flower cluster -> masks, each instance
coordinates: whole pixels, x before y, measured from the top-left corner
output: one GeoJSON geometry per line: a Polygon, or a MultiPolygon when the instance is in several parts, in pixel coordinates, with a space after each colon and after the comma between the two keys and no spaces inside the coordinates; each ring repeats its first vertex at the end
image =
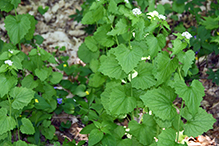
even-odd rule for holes
{"type": "Polygon", "coordinates": [[[166,20],[166,16],[163,15],[158,13],[157,11],[152,11],[154,12],[150,12],[146,14],[150,16],[147,17],[150,19],[155,17],[155,16],[159,18],[160,19],[166,20]]]}
{"type": "Polygon", "coordinates": [[[13,62],[11,60],[8,60],[4,61],[4,63],[10,65],[8,66],[12,66],[13,62]]]}
{"type": "Polygon", "coordinates": [[[182,36],[184,36],[188,39],[192,38],[192,35],[188,32],[186,31],[182,33],[182,36]]]}
{"type": "Polygon", "coordinates": [[[134,15],[140,15],[142,13],[140,9],[138,8],[134,8],[132,11],[134,15]]]}
{"type": "Polygon", "coordinates": [[[157,16],[159,17],[157,18],[161,19],[166,20],[166,16],[165,16],[161,14],[157,16]]]}

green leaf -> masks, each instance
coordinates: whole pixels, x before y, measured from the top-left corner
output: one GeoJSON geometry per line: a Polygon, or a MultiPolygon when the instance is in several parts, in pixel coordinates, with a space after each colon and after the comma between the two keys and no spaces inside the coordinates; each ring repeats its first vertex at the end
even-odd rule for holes
{"type": "Polygon", "coordinates": [[[219,68],[215,73],[212,69],[208,69],[210,70],[206,72],[209,76],[208,75],[208,79],[212,79],[212,82],[217,83],[215,84],[219,85],[219,68]]]}
{"type": "Polygon", "coordinates": [[[94,72],[97,72],[100,65],[100,64],[99,60],[93,59],[92,59],[90,63],[90,67],[89,65],[90,69],[94,72]]]}
{"type": "Polygon", "coordinates": [[[14,6],[11,4],[11,0],[1,0],[0,3],[0,7],[1,11],[3,11],[8,12],[12,10],[14,6]]]}
{"type": "Polygon", "coordinates": [[[157,130],[156,125],[157,125],[152,116],[148,115],[149,114],[144,114],[143,119],[143,121],[140,125],[137,121],[133,120],[129,122],[130,133],[138,139],[140,143],[142,143],[144,145],[149,145],[154,142],[154,137],[156,136],[156,132],[157,130]]]}
{"type": "Polygon", "coordinates": [[[83,84],[81,84],[75,89],[74,94],[79,95],[77,96],[82,97],[86,96],[86,93],[85,92],[86,86],[83,84]]]}
{"type": "Polygon", "coordinates": [[[94,123],[90,124],[83,128],[80,132],[80,134],[89,134],[92,130],[96,128],[94,124],[92,124],[94,123]]]}
{"type": "Polygon", "coordinates": [[[90,51],[94,52],[98,51],[97,43],[95,39],[94,40],[93,36],[87,36],[85,39],[85,43],[87,47],[90,51]]]}
{"type": "Polygon", "coordinates": [[[195,58],[195,53],[191,50],[190,50],[186,52],[180,52],[177,56],[177,57],[182,64],[183,64],[183,68],[182,68],[184,72],[185,77],[186,76],[189,69],[190,68],[192,67],[193,62],[195,58]]]}
{"type": "Polygon", "coordinates": [[[163,130],[162,131],[161,133],[158,137],[158,141],[157,146],[174,146],[178,143],[175,142],[176,135],[176,131],[170,128],[167,129],[163,130]]]}
{"type": "Polygon", "coordinates": [[[107,82],[106,87],[104,91],[101,95],[101,102],[103,105],[104,109],[106,109],[106,112],[109,114],[111,114],[109,110],[110,103],[109,98],[110,100],[110,95],[113,89],[120,85],[122,83],[118,82],[107,82]]]}
{"type": "Polygon", "coordinates": [[[172,5],[173,12],[174,11],[178,13],[183,13],[183,12],[185,9],[185,4],[184,3],[182,4],[177,4],[177,1],[174,1],[172,5]]]}
{"type": "Polygon", "coordinates": [[[62,109],[63,108],[65,113],[69,114],[73,114],[74,112],[74,108],[75,110],[74,105],[75,104],[69,103],[64,103],[66,104],[62,105],[62,109]]]}
{"type": "Polygon", "coordinates": [[[5,73],[7,70],[7,65],[6,64],[2,64],[2,66],[0,68],[0,73],[5,73]]]}
{"type": "Polygon", "coordinates": [[[39,100],[38,101],[38,102],[39,103],[35,102],[35,107],[36,109],[40,109],[45,111],[49,111],[46,109],[51,108],[50,104],[48,104],[48,103],[44,98],[39,95],[35,94],[35,99],[39,100]]]}
{"type": "Polygon", "coordinates": [[[91,10],[86,13],[83,17],[81,23],[84,24],[93,24],[99,20],[103,17],[106,11],[104,7],[102,6],[104,5],[100,5],[100,6],[95,9],[96,10],[91,10]]]}
{"type": "Polygon", "coordinates": [[[9,59],[9,55],[8,57],[9,53],[10,52],[5,51],[4,52],[0,54],[0,60],[5,60],[9,59]]]}
{"type": "Polygon", "coordinates": [[[209,30],[216,29],[219,27],[218,23],[218,19],[219,17],[215,18],[213,18],[209,16],[210,17],[202,17],[205,19],[201,24],[205,26],[206,29],[211,29],[209,30]]]}
{"type": "Polygon", "coordinates": [[[14,119],[14,118],[11,117],[7,115],[7,110],[4,108],[0,108],[0,130],[1,128],[0,133],[0,135],[4,134],[6,132],[14,129],[16,125],[16,123],[14,119]]]}
{"type": "Polygon", "coordinates": [[[136,106],[136,101],[135,97],[132,97],[128,95],[126,95],[126,91],[127,92],[125,87],[123,86],[117,86],[117,88],[113,89],[110,95],[109,104],[109,109],[112,114],[120,115],[121,114],[125,114],[130,112],[133,111],[133,110],[136,106]]]}
{"type": "Polygon", "coordinates": [[[145,34],[144,30],[145,26],[145,20],[143,19],[139,19],[139,23],[136,23],[134,27],[135,27],[135,39],[139,41],[143,39],[144,39],[145,34]]]}
{"type": "Polygon", "coordinates": [[[52,84],[57,84],[62,80],[63,76],[63,74],[59,72],[52,72],[50,81],[51,81],[52,84]]]}
{"type": "Polygon", "coordinates": [[[99,51],[93,52],[90,50],[88,48],[85,44],[84,42],[79,48],[78,52],[78,56],[82,61],[86,63],[91,63],[89,62],[93,59],[97,59],[99,56],[99,51]]]}
{"type": "Polygon", "coordinates": [[[20,2],[21,4],[21,0],[11,0],[11,4],[13,4],[16,8],[20,2]]]}
{"type": "Polygon", "coordinates": [[[19,15],[17,16],[18,20],[17,20],[15,16],[9,15],[9,17],[8,15],[4,21],[5,23],[5,27],[7,31],[11,41],[12,41],[14,45],[15,45],[20,42],[20,40],[24,38],[24,37],[28,32],[31,27],[31,23],[27,16],[23,15],[19,15]]]}
{"type": "Polygon", "coordinates": [[[157,89],[153,89],[146,92],[144,95],[140,96],[140,97],[146,106],[147,106],[153,111],[155,115],[163,120],[171,120],[175,117],[177,113],[176,110],[173,105],[173,101],[175,100],[176,96],[173,89],[167,86],[162,86],[157,89]]]}
{"type": "Polygon", "coordinates": [[[198,112],[192,117],[192,115],[188,113],[188,109],[186,108],[187,109],[183,109],[182,116],[187,119],[187,123],[184,126],[185,129],[184,134],[186,135],[195,137],[202,134],[210,129],[213,129],[213,127],[212,125],[216,122],[216,118],[215,120],[212,115],[207,113],[204,109],[200,108],[198,108],[198,112]],[[183,114],[186,112],[188,114],[183,114]]]}
{"type": "Polygon", "coordinates": [[[153,58],[158,55],[157,54],[160,50],[161,52],[161,49],[159,45],[158,39],[155,37],[153,36],[155,35],[150,35],[146,37],[146,41],[149,48],[150,57],[153,58]]]}
{"type": "Polygon", "coordinates": [[[51,126],[45,127],[43,128],[41,132],[46,138],[47,139],[52,140],[54,136],[56,130],[54,126],[53,125],[49,125],[51,126]]]}
{"type": "Polygon", "coordinates": [[[33,37],[36,41],[36,44],[41,45],[43,43],[44,39],[41,35],[36,35],[33,37]]]}
{"type": "Polygon", "coordinates": [[[35,20],[34,16],[33,16],[29,14],[25,14],[25,16],[29,19],[30,23],[30,28],[28,32],[25,36],[26,41],[27,40],[31,40],[33,37],[33,35],[35,31],[36,20],[35,20]]]}
{"type": "Polygon", "coordinates": [[[181,40],[177,39],[173,41],[173,46],[175,47],[172,48],[173,54],[172,52],[171,57],[176,54],[177,54],[182,50],[186,48],[187,44],[186,42],[182,42],[181,40]]]}
{"type": "Polygon", "coordinates": [[[126,33],[128,30],[127,22],[125,18],[121,18],[116,24],[114,29],[112,29],[109,33],[108,31],[107,35],[111,35],[114,36],[126,33]]]}
{"type": "Polygon", "coordinates": [[[117,3],[116,2],[118,1],[112,0],[109,1],[108,11],[114,14],[119,14],[118,7],[117,8],[117,3]]]}
{"type": "Polygon", "coordinates": [[[185,83],[184,81],[180,80],[176,80],[174,84],[175,91],[179,96],[180,97],[184,100],[186,105],[188,106],[189,110],[189,112],[193,115],[195,115],[198,111],[200,104],[201,100],[202,102],[202,97],[205,95],[204,90],[204,88],[201,82],[197,80],[193,80],[191,86],[188,87],[185,83]]]}
{"type": "Polygon", "coordinates": [[[38,82],[33,79],[34,78],[33,75],[29,74],[28,76],[24,77],[22,81],[21,82],[22,86],[28,88],[32,89],[37,87],[38,86],[38,82]]]}
{"type": "Polygon", "coordinates": [[[157,68],[155,73],[155,77],[157,80],[159,84],[164,82],[168,80],[171,76],[173,72],[174,72],[178,65],[178,62],[176,58],[171,59],[170,57],[169,59],[169,55],[168,52],[162,52],[161,54],[160,52],[155,60],[156,66],[157,68]]]}
{"type": "Polygon", "coordinates": [[[99,27],[98,27],[95,33],[94,34],[94,38],[96,41],[97,42],[101,45],[106,47],[110,47],[114,45],[114,41],[112,36],[108,36],[107,34],[111,29],[111,25],[103,25],[99,27]]]}
{"type": "MultiPolygon", "coordinates": [[[[12,56],[11,59],[13,63],[14,66],[18,69],[22,69],[22,62],[21,64],[22,60],[17,56],[12,56]]],[[[23,58],[22,57],[22,59],[23,59],[23,58]]]]}
{"type": "Polygon", "coordinates": [[[94,88],[100,87],[105,81],[105,77],[99,72],[94,73],[96,74],[91,74],[89,78],[89,82],[88,85],[92,87],[96,87],[94,88]]]}
{"type": "Polygon", "coordinates": [[[122,68],[127,74],[135,68],[143,55],[143,52],[141,48],[139,47],[134,47],[130,49],[126,47],[126,46],[122,44],[123,45],[119,45],[116,49],[115,47],[115,52],[116,58],[119,62],[119,63],[122,67],[122,68]]]}
{"type": "Polygon", "coordinates": [[[17,83],[17,78],[13,76],[3,75],[5,74],[0,74],[0,97],[2,97],[9,92],[11,88],[15,86],[17,83]]]}
{"type": "Polygon", "coordinates": [[[90,146],[92,146],[96,144],[102,139],[104,135],[103,136],[103,132],[101,132],[101,131],[97,129],[93,129],[90,133],[88,141],[89,141],[88,144],[90,146]]]}
{"type": "Polygon", "coordinates": [[[12,107],[15,109],[19,109],[17,110],[24,108],[22,107],[27,106],[34,97],[34,93],[35,93],[33,90],[22,87],[18,88],[20,87],[16,87],[12,89],[9,94],[14,99],[12,103],[12,107]]]}
{"type": "Polygon", "coordinates": [[[48,70],[44,69],[40,69],[38,67],[35,71],[36,76],[42,81],[44,81],[48,76],[48,70]]]}
{"type": "Polygon", "coordinates": [[[42,15],[46,13],[48,11],[49,7],[47,5],[44,10],[42,6],[39,6],[38,8],[38,12],[42,15]]]}
{"type": "Polygon", "coordinates": [[[138,74],[135,78],[133,78],[131,82],[132,82],[132,86],[137,89],[141,89],[144,90],[149,88],[155,85],[156,83],[156,81],[152,73],[153,67],[153,65],[149,63],[141,62],[137,67],[135,70],[139,73],[138,74]]]}
{"type": "Polygon", "coordinates": [[[35,133],[35,129],[34,129],[33,125],[30,120],[26,118],[22,118],[21,120],[22,124],[20,128],[20,129],[23,134],[30,134],[31,135],[35,133]]]}
{"type": "Polygon", "coordinates": [[[121,66],[119,65],[117,60],[116,59],[114,55],[107,56],[103,55],[100,58],[100,67],[98,71],[102,72],[103,74],[116,79],[123,79],[126,75],[124,71],[123,71],[121,66]]]}
{"type": "Polygon", "coordinates": [[[145,11],[146,7],[149,5],[148,1],[142,0],[137,0],[138,6],[140,6],[142,11],[145,11]]]}
{"type": "Polygon", "coordinates": [[[14,141],[13,146],[37,146],[33,144],[28,144],[24,141],[20,140],[15,142],[14,141]]]}

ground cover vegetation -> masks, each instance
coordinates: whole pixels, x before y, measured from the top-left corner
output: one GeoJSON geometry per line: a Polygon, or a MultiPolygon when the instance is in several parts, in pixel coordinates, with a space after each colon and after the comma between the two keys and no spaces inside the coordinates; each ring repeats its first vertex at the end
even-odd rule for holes
{"type": "MultiPolygon", "coordinates": [[[[68,65],[66,57],[61,58],[62,64],[57,64],[57,58],[38,46],[43,40],[41,36],[34,35],[36,20],[31,14],[18,15],[16,10],[21,0],[1,0],[0,5],[0,10],[8,13],[4,21],[8,36],[11,40],[7,42],[0,41],[0,136],[0,143],[6,146],[45,145],[49,143],[56,145],[76,145],[76,141],[65,141],[60,143],[54,133],[56,129],[51,123],[52,114],[59,114],[63,112],[74,115],[80,115],[81,121],[86,125],[80,133],[89,134],[88,145],[105,145],[109,146],[132,145],[160,146],[187,145],[182,139],[186,136],[198,136],[209,130],[216,121],[213,116],[200,107],[202,98],[205,94],[203,85],[199,80],[198,68],[195,63],[196,58],[208,55],[212,53],[218,54],[218,30],[219,12],[217,2],[211,2],[210,9],[203,15],[199,6],[204,5],[206,1],[175,1],[171,4],[156,4],[154,0],[138,0],[133,2],[128,0],[106,0],[86,1],[82,6],[82,11],[77,11],[76,15],[69,16],[87,26],[86,30],[89,35],[85,39],[83,44],[79,47],[78,56],[86,65],[68,65]],[[166,17],[170,16],[175,24],[178,19],[177,15],[185,11],[195,18],[196,24],[192,27],[186,28],[183,24],[171,25],[167,23],[166,17]],[[21,51],[21,44],[29,44],[35,47],[27,54],[21,51]],[[64,81],[62,73],[54,71],[50,64],[56,64],[56,68],[74,79],[64,81]],[[171,41],[172,47],[167,46],[166,37],[171,35],[175,38],[171,41]],[[174,102],[178,97],[182,100],[179,108],[174,102]],[[69,92],[73,94],[73,98],[66,98],[69,92]],[[15,15],[9,14],[14,9],[15,15]],[[56,87],[61,86],[65,89],[60,89],[56,87]],[[128,121],[125,125],[120,123],[128,121]]],[[[209,70],[209,79],[219,84],[218,71],[209,70]]],[[[60,129],[64,131],[70,127],[71,123],[61,123],[60,129]]],[[[39,7],[38,11],[43,15],[48,8],[39,7]]],[[[81,140],[77,145],[88,144],[81,140]]]]}

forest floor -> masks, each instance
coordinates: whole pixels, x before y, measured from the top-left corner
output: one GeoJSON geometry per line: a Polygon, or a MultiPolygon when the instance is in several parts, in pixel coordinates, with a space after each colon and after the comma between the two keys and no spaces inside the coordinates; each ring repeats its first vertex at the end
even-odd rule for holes
{"type": "MultiPolygon", "coordinates": [[[[68,17],[76,13],[76,9],[81,10],[82,0],[22,0],[21,4],[17,10],[18,14],[23,14],[28,13],[34,16],[38,22],[36,28],[35,35],[39,34],[45,38],[43,43],[40,47],[51,53],[55,51],[56,57],[63,55],[64,56],[69,56],[68,65],[82,63],[77,56],[77,51],[79,47],[83,42],[84,39],[87,35],[84,30],[85,26],[72,19],[68,17]],[[39,6],[49,6],[49,10],[42,16],[37,10],[39,6]],[[66,51],[61,51],[53,48],[57,46],[61,47],[65,45],[66,51]]],[[[196,63],[200,71],[200,81],[202,82],[205,89],[205,95],[202,102],[201,101],[201,106],[217,120],[212,129],[200,136],[196,138],[188,138],[189,142],[189,145],[205,146],[212,145],[216,145],[216,143],[219,143],[219,86],[218,86],[210,80],[206,78],[209,76],[206,73],[209,67],[215,70],[219,68],[219,55],[211,54],[207,56],[207,61],[202,57],[197,60],[196,63]]],[[[66,138],[71,141],[71,140],[75,139],[77,142],[81,140],[88,140],[87,135],[83,135],[79,133],[84,126],[80,121],[80,117],[75,117],[64,113],[59,115],[53,115],[52,122],[57,129],[56,134],[61,142],[66,138]],[[61,132],[58,127],[61,122],[66,122],[67,120],[71,120],[72,124],[71,128],[64,132],[61,132]]],[[[4,27],[3,17],[0,21],[0,33],[2,41],[8,41],[7,34],[4,27]]],[[[32,47],[27,45],[22,45],[22,51],[26,53],[32,49],[32,47]]]]}

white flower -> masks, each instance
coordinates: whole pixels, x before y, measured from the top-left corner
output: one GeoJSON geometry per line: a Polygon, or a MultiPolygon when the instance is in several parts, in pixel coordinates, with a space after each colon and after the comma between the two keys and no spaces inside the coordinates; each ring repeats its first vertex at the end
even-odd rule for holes
{"type": "Polygon", "coordinates": [[[157,18],[161,19],[166,20],[166,16],[165,16],[161,14],[157,16],[159,17],[157,18]]]}
{"type": "Polygon", "coordinates": [[[127,133],[127,138],[131,139],[132,137],[132,135],[128,134],[127,133]]]}
{"type": "Polygon", "coordinates": [[[9,49],[8,51],[11,53],[12,53],[14,52],[9,49]]]}
{"type": "Polygon", "coordinates": [[[192,38],[192,36],[189,32],[185,31],[187,32],[183,32],[182,35],[183,36],[184,36],[188,39],[192,38]]]}
{"type": "Polygon", "coordinates": [[[127,0],[123,0],[126,2],[124,3],[129,3],[129,1],[127,0]]]}
{"type": "Polygon", "coordinates": [[[150,56],[146,57],[142,57],[141,60],[150,60],[150,56]]]}
{"type": "Polygon", "coordinates": [[[13,62],[11,60],[8,60],[4,61],[4,63],[10,65],[8,66],[12,66],[13,62]]]}
{"type": "Polygon", "coordinates": [[[126,128],[125,131],[128,132],[131,130],[128,128],[126,128]]]}
{"type": "Polygon", "coordinates": [[[134,8],[132,11],[134,15],[140,15],[142,13],[140,9],[138,8],[134,8]]]}
{"type": "Polygon", "coordinates": [[[150,20],[152,16],[153,17],[157,16],[158,18],[159,13],[156,11],[152,11],[154,12],[150,12],[146,14],[151,16],[148,16],[148,17],[150,20]]]}

